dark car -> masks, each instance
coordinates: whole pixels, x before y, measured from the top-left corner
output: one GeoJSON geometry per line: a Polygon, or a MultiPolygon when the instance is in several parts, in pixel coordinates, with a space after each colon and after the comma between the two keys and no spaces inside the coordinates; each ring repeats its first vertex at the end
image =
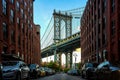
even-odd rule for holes
{"type": "Polygon", "coordinates": [[[44,67],[39,67],[40,71],[40,76],[46,76],[46,71],[45,73],[44,67]]]}
{"type": "Polygon", "coordinates": [[[87,78],[88,79],[93,78],[95,74],[94,75],[95,69],[96,68],[98,64],[96,63],[92,63],[88,62],[90,63],[85,63],[82,68],[81,73],[82,78],[87,78]]]}
{"type": "Polygon", "coordinates": [[[36,78],[39,76],[41,75],[39,75],[40,73],[39,65],[37,64],[30,64],[28,65],[30,69],[30,76],[36,78]]]}
{"type": "Polygon", "coordinates": [[[2,68],[3,68],[2,64],[0,64],[0,80],[2,80],[2,68]]]}
{"type": "Polygon", "coordinates": [[[67,74],[71,75],[72,74],[72,70],[68,70],[67,73],[67,74]]]}
{"type": "Polygon", "coordinates": [[[100,64],[98,66],[96,70],[96,72],[97,80],[120,80],[120,67],[117,67],[120,65],[112,64],[108,61],[105,61],[100,64]]]}
{"type": "Polygon", "coordinates": [[[3,67],[3,71],[2,69],[3,73],[3,79],[5,79],[5,80],[7,79],[14,80],[12,79],[17,80],[25,79],[29,80],[29,69],[27,65],[22,61],[5,61],[2,63],[3,67]]]}
{"type": "Polygon", "coordinates": [[[80,71],[76,69],[72,69],[68,71],[67,74],[74,75],[80,75],[80,71]]]}
{"type": "Polygon", "coordinates": [[[46,67],[43,67],[45,72],[46,72],[46,75],[51,75],[55,73],[55,71],[50,68],[46,67]]]}

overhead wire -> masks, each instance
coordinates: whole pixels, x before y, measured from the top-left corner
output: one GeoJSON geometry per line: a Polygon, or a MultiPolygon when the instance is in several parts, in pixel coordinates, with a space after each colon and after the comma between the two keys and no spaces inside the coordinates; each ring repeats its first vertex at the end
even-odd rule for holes
{"type": "Polygon", "coordinates": [[[43,43],[42,42],[42,46],[43,44],[47,39],[47,38],[51,31],[53,27],[54,26],[52,26],[49,32],[48,33],[48,34],[45,39],[43,43]]]}
{"type": "MultiPolygon", "coordinates": [[[[50,28],[51,23],[53,18],[53,16],[51,18],[48,25],[41,39],[42,42],[42,46],[44,46],[45,47],[46,46],[46,47],[53,43],[51,41],[53,40],[54,37],[54,30],[53,29],[55,29],[53,28],[54,27],[54,24],[52,23],[53,24],[52,27],[50,28]],[[53,33],[50,32],[53,30],[53,33]],[[49,41],[46,41],[46,40],[49,40],[49,41]],[[50,30],[48,31],[48,29],[50,30]],[[49,37],[49,36],[51,36],[49,37]],[[50,28],[50,29],[49,28],[50,28]],[[51,33],[51,34],[50,33],[51,33]],[[51,35],[52,34],[52,35],[51,35]]],[[[81,16],[84,9],[84,7],[81,7],[81,8],[71,9],[71,10],[65,10],[65,11],[61,11],[62,13],[66,13],[67,12],[67,13],[70,13],[72,16],[77,18],[77,17],[80,17],[81,18],[81,16]],[[78,13],[80,13],[78,14],[78,13]]],[[[59,30],[62,31],[64,29],[65,25],[64,26],[62,26],[62,28],[59,30]]],[[[53,42],[55,42],[53,41],[53,42]]],[[[74,30],[73,30],[74,31],[74,30]]]]}
{"type": "Polygon", "coordinates": [[[52,20],[53,16],[52,16],[48,24],[48,26],[47,26],[45,31],[41,39],[42,40],[46,33],[50,24],[52,20]]]}

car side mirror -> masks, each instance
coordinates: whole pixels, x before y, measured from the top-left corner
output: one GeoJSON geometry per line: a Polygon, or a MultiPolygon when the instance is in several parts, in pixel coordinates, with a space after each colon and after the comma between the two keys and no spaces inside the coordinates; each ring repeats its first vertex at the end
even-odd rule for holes
{"type": "Polygon", "coordinates": [[[108,70],[109,68],[109,66],[104,66],[103,68],[104,70],[108,70]]]}
{"type": "Polygon", "coordinates": [[[20,65],[20,69],[22,66],[23,65],[20,65]]]}

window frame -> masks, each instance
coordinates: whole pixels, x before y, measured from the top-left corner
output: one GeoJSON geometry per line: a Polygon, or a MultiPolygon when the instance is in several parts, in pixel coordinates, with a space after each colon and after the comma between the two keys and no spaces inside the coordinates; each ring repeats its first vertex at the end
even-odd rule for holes
{"type": "Polygon", "coordinates": [[[3,14],[5,14],[6,16],[7,12],[7,1],[6,0],[2,0],[2,10],[3,14]]]}

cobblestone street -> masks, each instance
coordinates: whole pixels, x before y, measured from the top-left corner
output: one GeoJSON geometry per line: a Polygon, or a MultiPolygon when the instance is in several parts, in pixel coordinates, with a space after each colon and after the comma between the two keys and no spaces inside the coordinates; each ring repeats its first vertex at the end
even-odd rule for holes
{"type": "Polygon", "coordinates": [[[31,79],[34,80],[84,80],[86,79],[82,79],[81,76],[74,76],[63,73],[58,73],[54,75],[53,75],[40,78],[36,79],[31,79]]]}

